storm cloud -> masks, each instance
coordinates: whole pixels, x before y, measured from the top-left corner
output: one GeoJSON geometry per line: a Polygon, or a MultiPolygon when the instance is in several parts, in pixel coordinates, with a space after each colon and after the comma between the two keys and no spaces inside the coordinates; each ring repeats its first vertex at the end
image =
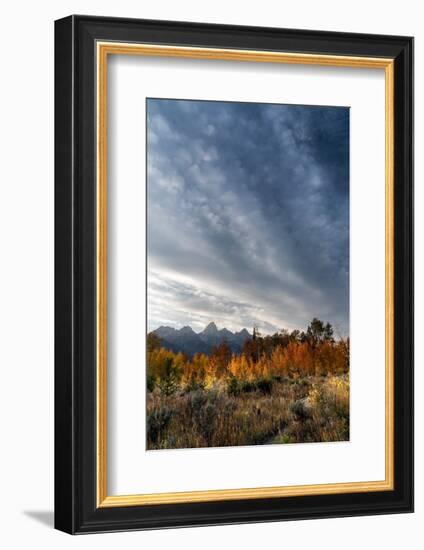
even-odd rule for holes
{"type": "Polygon", "coordinates": [[[349,108],[202,101],[147,99],[147,183],[148,317],[149,331],[165,324],[179,328],[187,324],[200,331],[210,321],[232,330],[257,326],[264,334],[283,329],[305,328],[314,316],[333,323],[340,336],[348,334],[349,316],[349,108]]]}

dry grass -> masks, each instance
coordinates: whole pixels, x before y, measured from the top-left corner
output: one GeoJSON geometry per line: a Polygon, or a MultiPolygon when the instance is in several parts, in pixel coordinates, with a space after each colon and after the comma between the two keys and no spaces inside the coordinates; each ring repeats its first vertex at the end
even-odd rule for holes
{"type": "Polygon", "coordinates": [[[336,441],[345,441],[349,439],[349,375],[334,376],[293,378],[276,378],[255,383],[242,382],[235,379],[229,381],[219,380],[208,389],[187,387],[167,396],[156,387],[147,397],[147,449],[168,449],[290,443],[336,441]]]}

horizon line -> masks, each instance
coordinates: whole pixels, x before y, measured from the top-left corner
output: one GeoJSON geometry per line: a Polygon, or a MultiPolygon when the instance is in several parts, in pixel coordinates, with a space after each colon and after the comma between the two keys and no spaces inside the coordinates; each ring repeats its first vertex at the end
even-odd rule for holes
{"type": "MultiPolygon", "coordinates": [[[[146,333],[149,334],[161,328],[168,328],[176,331],[180,331],[186,328],[191,329],[196,334],[200,334],[206,330],[209,326],[213,324],[219,332],[226,330],[235,335],[244,331],[248,332],[249,336],[252,336],[254,330],[260,336],[272,336],[280,333],[286,330],[289,334],[297,330],[297,331],[306,333],[307,328],[296,328],[292,329],[284,328],[277,329],[273,332],[269,332],[265,330],[261,330],[259,326],[254,324],[251,332],[245,327],[239,330],[233,330],[229,329],[225,326],[220,329],[215,321],[211,321],[205,325],[204,328],[198,331],[194,330],[192,326],[186,325],[179,327],[172,326],[168,324],[162,324],[151,330],[146,329],[146,333]]],[[[328,323],[332,326],[334,333],[334,337],[338,339],[343,338],[349,338],[349,333],[342,336],[334,325],[330,322],[321,320],[324,324],[328,323]]]]}

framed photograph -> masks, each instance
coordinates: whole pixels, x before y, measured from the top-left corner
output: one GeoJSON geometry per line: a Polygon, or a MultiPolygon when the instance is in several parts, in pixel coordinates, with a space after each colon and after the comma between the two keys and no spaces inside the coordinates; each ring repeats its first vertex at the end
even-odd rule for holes
{"type": "Polygon", "coordinates": [[[80,533],[405,512],[413,511],[413,38],[404,37],[77,16],[70,16],[55,23],[55,527],[72,534],[80,533]]]}

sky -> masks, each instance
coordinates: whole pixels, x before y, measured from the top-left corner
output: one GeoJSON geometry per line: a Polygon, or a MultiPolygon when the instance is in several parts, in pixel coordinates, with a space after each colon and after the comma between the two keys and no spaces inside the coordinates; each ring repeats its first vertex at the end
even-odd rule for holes
{"type": "Polygon", "coordinates": [[[213,320],[220,329],[238,330],[255,326],[264,334],[271,334],[282,329],[305,329],[314,316],[330,322],[339,336],[348,336],[349,324],[349,108],[186,100],[147,99],[147,291],[148,331],[163,325],[179,328],[188,325],[198,332],[213,320]]]}

